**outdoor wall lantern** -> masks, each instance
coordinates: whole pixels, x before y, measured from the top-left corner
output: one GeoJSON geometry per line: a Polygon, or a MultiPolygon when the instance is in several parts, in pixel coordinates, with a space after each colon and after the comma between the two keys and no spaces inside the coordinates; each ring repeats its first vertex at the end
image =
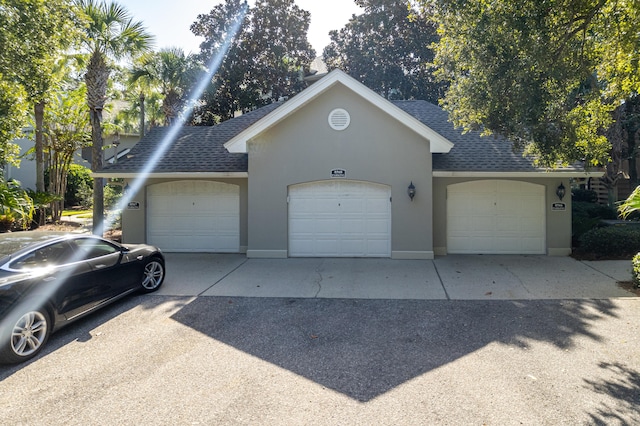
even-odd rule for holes
{"type": "Polygon", "coordinates": [[[416,189],[412,181],[408,187],[408,195],[412,201],[416,194],[416,189]]]}
{"type": "Polygon", "coordinates": [[[556,194],[558,197],[561,202],[566,193],[565,187],[564,186],[562,182],[557,188],[556,190],[556,194]]]}

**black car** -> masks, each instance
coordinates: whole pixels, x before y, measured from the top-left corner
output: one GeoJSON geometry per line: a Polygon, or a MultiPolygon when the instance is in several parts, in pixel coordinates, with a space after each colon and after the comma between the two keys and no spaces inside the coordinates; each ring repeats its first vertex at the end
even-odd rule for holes
{"type": "Polygon", "coordinates": [[[88,234],[61,235],[56,233],[31,231],[0,235],[0,363],[15,363],[25,361],[33,357],[42,349],[51,333],[71,322],[126,295],[136,291],[153,292],[162,285],[165,274],[165,262],[163,254],[157,247],[139,244],[129,244],[123,245],[88,234]]]}

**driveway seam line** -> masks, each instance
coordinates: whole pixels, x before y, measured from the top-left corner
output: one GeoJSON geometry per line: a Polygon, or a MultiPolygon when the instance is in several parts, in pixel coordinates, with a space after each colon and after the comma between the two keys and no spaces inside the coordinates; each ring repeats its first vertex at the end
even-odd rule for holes
{"type": "Polygon", "coordinates": [[[609,278],[615,281],[615,282],[619,282],[618,281],[616,278],[609,275],[597,269],[589,264],[588,264],[581,260],[579,260],[580,263],[599,273],[604,276],[609,278]]]}
{"type": "Polygon", "coordinates": [[[318,275],[319,279],[316,283],[318,287],[318,289],[315,295],[314,294],[314,298],[318,298],[318,296],[322,290],[322,286],[323,276],[321,271],[322,267],[323,266],[325,261],[323,257],[320,264],[316,267],[315,271],[318,275]]]}
{"type": "Polygon", "coordinates": [[[238,265],[226,274],[220,278],[214,283],[213,284],[202,291],[195,297],[198,297],[203,296],[203,294],[219,283],[242,266],[248,261],[248,258],[244,257],[246,258],[238,265]]]}
{"type": "Polygon", "coordinates": [[[436,273],[440,282],[442,288],[445,294],[447,300],[451,300],[446,288],[445,289],[444,283],[438,270],[438,268],[435,262],[436,261],[432,259],[431,261],[434,267],[436,273]]]}

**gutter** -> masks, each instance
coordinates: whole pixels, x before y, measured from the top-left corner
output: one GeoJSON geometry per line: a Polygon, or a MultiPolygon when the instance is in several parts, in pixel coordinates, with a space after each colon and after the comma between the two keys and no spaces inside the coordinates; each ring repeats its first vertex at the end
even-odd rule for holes
{"type": "Polygon", "coordinates": [[[153,172],[146,174],[142,174],[135,172],[99,171],[99,172],[90,173],[93,178],[118,178],[133,179],[174,178],[178,179],[209,178],[248,178],[248,172],[153,172]]]}

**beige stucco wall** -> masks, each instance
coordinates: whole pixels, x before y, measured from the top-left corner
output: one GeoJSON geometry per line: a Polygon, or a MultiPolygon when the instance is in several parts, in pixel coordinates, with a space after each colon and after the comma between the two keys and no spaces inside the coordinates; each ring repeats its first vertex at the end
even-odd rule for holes
{"type": "Polygon", "coordinates": [[[392,204],[392,219],[391,242],[392,258],[429,258],[433,256],[432,219],[431,209],[432,193],[431,155],[428,141],[420,137],[400,123],[341,85],[337,85],[291,115],[247,144],[249,157],[249,206],[248,221],[249,243],[247,255],[251,257],[288,257],[288,187],[293,184],[331,179],[330,170],[338,168],[346,170],[346,179],[384,184],[391,186],[392,204]],[[344,131],[333,130],[328,123],[328,115],[336,107],[349,111],[351,118],[350,126],[344,131]],[[412,180],[418,192],[413,202],[408,197],[407,188],[412,180]]]}
{"type": "MultiPolygon", "coordinates": [[[[571,199],[569,178],[510,178],[505,180],[523,181],[546,186],[546,243],[548,255],[569,255],[571,251],[571,199]],[[564,211],[552,211],[552,204],[560,201],[556,194],[556,189],[562,182],[567,192],[562,201],[567,206],[564,211]]],[[[476,178],[445,178],[437,177],[432,180],[434,184],[433,193],[434,246],[434,250],[437,255],[446,254],[447,238],[446,190],[448,185],[480,179],[476,178]]],[[[492,180],[496,178],[486,178],[492,180]]]]}
{"type": "MultiPolygon", "coordinates": [[[[130,201],[139,203],[139,209],[129,209],[125,206],[122,212],[122,239],[123,243],[146,243],[146,190],[149,185],[182,180],[199,180],[220,182],[239,186],[240,194],[240,250],[245,251],[248,243],[247,220],[247,214],[248,208],[247,195],[248,187],[246,178],[222,179],[209,179],[199,178],[197,179],[149,179],[144,182],[139,191],[131,194],[130,201]]],[[[127,182],[131,188],[135,187],[134,182],[128,181],[127,182]]]]}

